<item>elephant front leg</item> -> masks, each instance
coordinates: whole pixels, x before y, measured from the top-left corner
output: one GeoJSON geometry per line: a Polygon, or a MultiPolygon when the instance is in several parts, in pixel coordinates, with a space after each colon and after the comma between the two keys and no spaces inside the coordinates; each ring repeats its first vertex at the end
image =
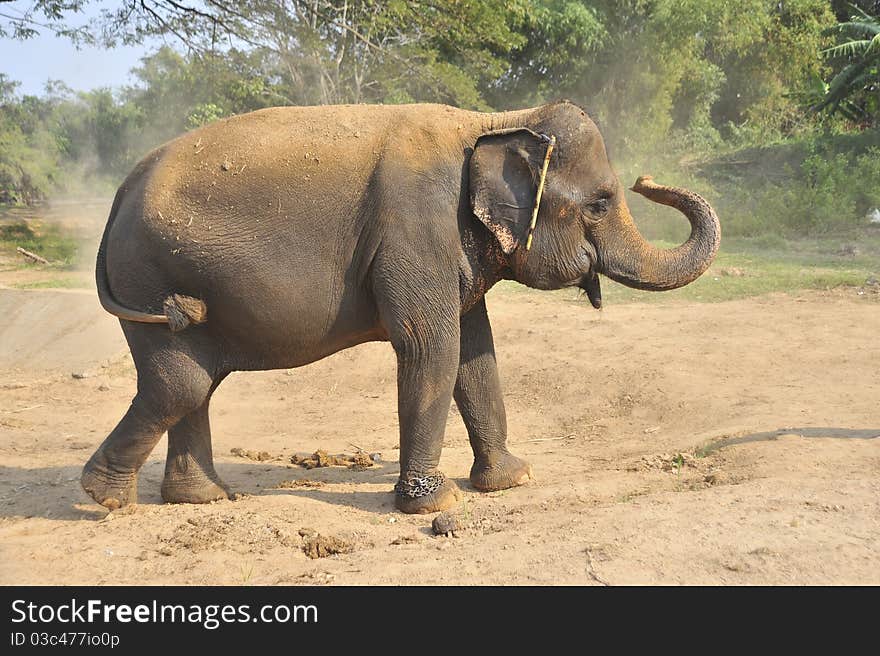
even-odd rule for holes
{"type": "Polygon", "coordinates": [[[532,472],[529,464],[509,452],[506,444],[507,434],[506,415],[497,367],[491,329],[484,298],[461,317],[460,360],[454,392],[454,397],[467,429],[475,460],[470,475],[471,484],[480,491],[491,491],[504,489],[523,484],[531,479],[532,472]]]}
{"type": "Polygon", "coordinates": [[[398,369],[398,414],[400,430],[400,477],[395,486],[395,507],[402,512],[423,514],[445,510],[457,504],[461,494],[454,482],[446,478],[438,468],[459,360],[460,307],[458,271],[447,255],[453,249],[443,244],[454,237],[449,233],[437,234],[437,224],[446,230],[446,225],[422,221],[401,221],[399,240],[389,240],[375,258],[371,267],[373,290],[379,319],[396,353],[398,369]]]}
{"type": "Polygon", "coordinates": [[[454,482],[446,478],[438,469],[446,423],[451,402],[458,358],[457,331],[455,335],[437,336],[431,339],[408,339],[404,345],[395,344],[398,358],[398,409],[400,428],[400,477],[395,487],[395,506],[403,512],[421,514],[441,511],[456,506],[461,495],[454,482]]]}
{"type": "Polygon", "coordinates": [[[455,278],[450,274],[444,279],[445,268],[438,264],[408,271],[400,266],[406,261],[395,257],[392,266],[380,259],[376,266],[375,288],[379,313],[397,357],[398,373],[398,413],[400,433],[400,477],[394,488],[396,508],[402,512],[421,514],[441,511],[456,506],[461,494],[454,482],[446,478],[438,469],[444,434],[457,372],[459,347],[458,294],[455,278]],[[426,300],[426,290],[432,297],[426,300]]]}

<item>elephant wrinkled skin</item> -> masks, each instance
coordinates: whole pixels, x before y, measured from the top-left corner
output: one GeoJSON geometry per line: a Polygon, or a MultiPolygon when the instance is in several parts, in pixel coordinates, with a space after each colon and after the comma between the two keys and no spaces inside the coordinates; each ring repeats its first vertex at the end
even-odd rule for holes
{"type": "Polygon", "coordinates": [[[484,295],[501,278],[541,289],[581,286],[595,307],[601,306],[599,272],[632,287],[664,291],[689,283],[707,269],[717,251],[720,233],[717,217],[702,197],[640,178],[633,189],[654,201],[678,208],[691,221],[691,237],[676,249],[660,250],[645,241],[637,231],[596,126],[578,106],[562,102],[515,112],[484,114],[436,105],[304,107],[273,108],[222,120],[181,136],[147,155],[122,184],[115,199],[98,255],[96,276],[101,304],[120,319],[138,372],[137,392],[128,411],[85,466],[81,485],[95,500],[111,509],[135,501],[137,472],[165,430],[169,444],[162,495],[167,502],[205,502],[226,497],[229,491],[214,470],[208,413],[211,394],[231,371],[299,367],[365,341],[390,341],[397,355],[401,469],[396,498],[399,510],[416,513],[438,511],[456,504],[458,488],[437,470],[448,411],[454,397],[475,451],[470,481],[477,490],[497,490],[521,484],[532,476],[529,465],[507,451],[505,412],[484,295]],[[525,247],[549,135],[556,136],[530,250],[525,247]]]}

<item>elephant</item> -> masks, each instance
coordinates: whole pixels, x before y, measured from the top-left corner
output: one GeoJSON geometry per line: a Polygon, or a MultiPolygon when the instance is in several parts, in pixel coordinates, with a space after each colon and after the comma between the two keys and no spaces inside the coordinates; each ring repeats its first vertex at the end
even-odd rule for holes
{"type": "Polygon", "coordinates": [[[406,513],[431,513],[454,507],[460,498],[458,486],[438,469],[448,413],[454,398],[467,430],[474,457],[469,483],[478,491],[496,491],[528,482],[532,467],[507,449],[507,424],[485,294],[504,278],[537,289],[582,288],[594,308],[602,306],[599,273],[633,288],[660,291],[687,285],[708,269],[720,245],[720,224],[715,211],[700,195],[640,177],[632,189],[652,201],[679,209],[691,223],[690,237],[676,249],[657,249],[636,228],[596,123],[576,103],[560,101],[534,108],[486,114],[437,104],[275,107],[226,118],[182,135],[149,153],[124,180],[115,197],[97,255],[96,284],[103,309],[118,317],[137,370],[137,390],[128,410],[84,467],[80,484],[95,501],[111,509],[137,501],[137,473],[162,435],[168,432],[168,450],[161,495],[168,503],[203,503],[229,497],[230,491],[214,470],[208,406],[213,392],[230,372],[296,368],[367,341],[390,341],[397,359],[400,476],[394,487],[396,509],[406,513]]]}

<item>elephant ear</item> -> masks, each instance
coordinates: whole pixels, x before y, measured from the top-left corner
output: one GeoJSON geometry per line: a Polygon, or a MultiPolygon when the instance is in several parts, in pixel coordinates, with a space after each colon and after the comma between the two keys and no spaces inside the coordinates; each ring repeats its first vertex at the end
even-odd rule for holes
{"type": "Polygon", "coordinates": [[[536,196],[537,180],[546,148],[546,138],[526,128],[513,128],[486,133],[478,138],[470,162],[469,176],[471,206],[474,214],[494,235],[506,254],[510,254],[526,239],[536,196]]]}

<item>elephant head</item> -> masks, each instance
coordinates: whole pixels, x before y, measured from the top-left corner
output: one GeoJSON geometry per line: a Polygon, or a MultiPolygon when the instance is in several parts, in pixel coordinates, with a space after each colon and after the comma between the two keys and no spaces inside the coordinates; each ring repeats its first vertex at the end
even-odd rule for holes
{"type": "Polygon", "coordinates": [[[720,225],[715,212],[701,196],[682,189],[658,185],[648,176],[640,177],[631,189],[658,203],[679,209],[691,223],[691,235],[683,245],[667,250],[652,246],[639,232],[627,206],[623,191],[610,165],[603,140],[594,122],[578,106],[565,102],[539,108],[527,124],[489,132],[478,138],[470,162],[469,181],[472,212],[494,235],[505,254],[516,281],[541,290],[577,286],[585,290],[594,308],[602,306],[598,272],[633,288],[658,291],[674,289],[692,282],[710,266],[720,244],[720,225]],[[557,138],[550,157],[531,247],[525,248],[548,144],[548,134],[557,138]]]}

